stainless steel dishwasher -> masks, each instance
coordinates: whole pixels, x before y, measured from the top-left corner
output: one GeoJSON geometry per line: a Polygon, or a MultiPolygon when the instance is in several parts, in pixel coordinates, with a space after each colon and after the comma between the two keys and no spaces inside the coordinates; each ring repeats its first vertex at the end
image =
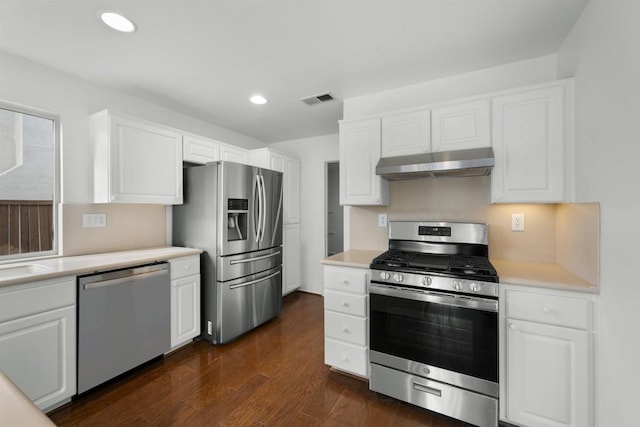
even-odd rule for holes
{"type": "Polygon", "coordinates": [[[104,272],[78,277],[78,316],[77,393],[82,393],[133,368],[167,352],[170,348],[170,286],[169,263],[160,263],[104,272]]]}

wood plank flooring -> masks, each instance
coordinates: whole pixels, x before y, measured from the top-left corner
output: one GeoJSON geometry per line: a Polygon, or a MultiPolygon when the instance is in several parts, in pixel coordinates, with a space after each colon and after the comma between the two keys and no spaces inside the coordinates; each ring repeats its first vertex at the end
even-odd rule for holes
{"type": "Polygon", "coordinates": [[[370,391],[366,382],[332,371],[324,362],[323,299],[317,295],[295,292],[285,298],[280,316],[230,344],[215,346],[205,341],[198,341],[160,360],[155,361],[124,377],[119,378],[80,397],[68,405],[47,415],[59,426],[265,426],[276,425],[300,426],[404,426],[459,427],[465,424],[370,391]]]}

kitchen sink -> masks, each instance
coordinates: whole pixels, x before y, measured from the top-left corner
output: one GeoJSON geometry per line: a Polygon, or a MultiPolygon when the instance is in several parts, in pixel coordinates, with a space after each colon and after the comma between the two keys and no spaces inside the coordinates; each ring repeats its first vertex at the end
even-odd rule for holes
{"type": "Polygon", "coordinates": [[[51,270],[44,266],[37,264],[22,264],[20,265],[16,265],[5,267],[0,266],[0,280],[10,279],[20,277],[36,274],[43,273],[51,270]]]}

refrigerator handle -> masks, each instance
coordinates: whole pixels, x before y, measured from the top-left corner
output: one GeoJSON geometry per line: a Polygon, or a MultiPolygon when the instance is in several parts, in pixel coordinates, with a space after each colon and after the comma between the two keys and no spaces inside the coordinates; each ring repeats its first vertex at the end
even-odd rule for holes
{"type": "Polygon", "coordinates": [[[266,205],[266,193],[264,177],[261,174],[260,176],[262,192],[262,209],[263,213],[262,220],[261,234],[260,241],[261,243],[263,241],[266,227],[266,217],[267,219],[266,210],[267,206],[266,205]]]}
{"type": "Polygon", "coordinates": [[[262,176],[258,173],[257,177],[258,181],[259,210],[257,243],[259,243],[264,233],[264,221],[266,216],[265,213],[264,187],[262,176]]]}
{"type": "Polygon", "coordinates": [[[257,244],[259,241],[261,220],[261,204],[260,199],[261,201],[260,182],[259,176],[257,173],[254,177],[254,190],[253,194],[254,198],[254,207],[253,218],[255,233],[255,240],[257,244]],[[255,207],[257,203],[258,212],[257,215],[257,221],[256,218],[256,214],[255,207]]]}

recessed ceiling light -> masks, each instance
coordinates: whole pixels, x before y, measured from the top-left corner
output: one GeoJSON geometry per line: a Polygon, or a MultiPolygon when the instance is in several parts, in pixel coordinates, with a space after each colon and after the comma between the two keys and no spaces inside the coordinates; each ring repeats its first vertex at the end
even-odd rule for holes
{"type": "Polygon", "coordinates": [[[136,27],[134,23],[130,20],[122,15],[115,12],[100,12],[99,14],[100,18],[106,25],[115,30],[122,32],[131,33],[135,31],[136,27]]]}
{"type": "Polygon", "coordinates": [[[260,105],[265,104],[267,103],[267,99],[260,95],[254,95],[249,98],[252,103],[260,105]]]}

